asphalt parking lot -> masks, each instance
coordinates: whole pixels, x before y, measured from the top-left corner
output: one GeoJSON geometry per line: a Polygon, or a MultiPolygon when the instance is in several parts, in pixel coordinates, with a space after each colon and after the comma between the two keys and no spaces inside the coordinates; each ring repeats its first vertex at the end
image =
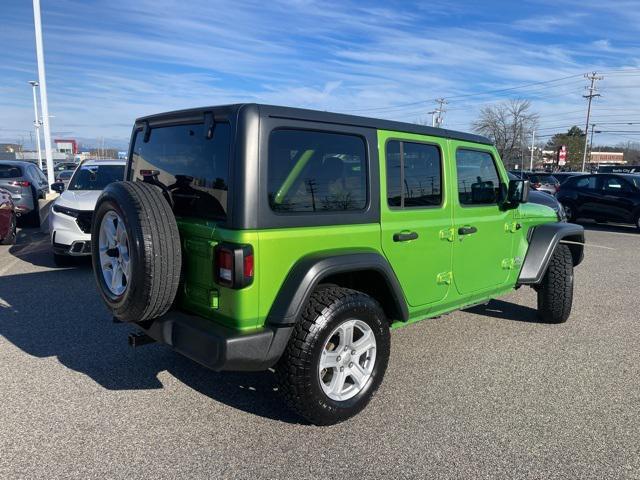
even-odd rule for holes
{"type": "Polygon", "coordinates": [[[391,361],[384,383],[368,409],[351,421],[325,429],[304,424],[284,407],[277,394],[272,373],[214,373],[156,344],[133,350],[126,345],[130,326],[113,324],[96,291],[89,261],[63,269],[53,267],[46,236],[33,230],[20,230],[18,246],[0,248],[0,478],[349,478],[640,478],[640,254],[640,236],[631,228],[589,226],[586,242],[608,248],[589,247],[585,261],[576,271],[576,287],[573,315],[565,325],[547,325],[536,322],[534,292],[526,287],[488,305],[427,321],[393,332],[391,361]]]}

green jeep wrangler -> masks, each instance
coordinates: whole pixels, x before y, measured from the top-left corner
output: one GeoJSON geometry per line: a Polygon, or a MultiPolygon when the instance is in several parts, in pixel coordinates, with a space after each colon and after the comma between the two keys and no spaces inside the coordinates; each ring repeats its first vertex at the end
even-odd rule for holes
{"type": "Polygon", "coordinates": [[[310,422],[325,425],[345,420],[364,408],[382,381],[390,355],[390,329],[481,303],[527,284],[537,291],[539,316],[545,322],[565,322],[571,311],[574,267],[583,260],[583,227],[560,222],[551,208],[527,203],[528,182],[510,180],[491,141],[475,135],[417,125],[308,110],[251,104],[240,104],[171,112],[137,119],[133,130],[125,181],[109,185],[98,200],[92,224],[93,266],[100,294],[118,321],[135,323],[142,331],[129,337],[133,346],[155,340],[214,370],[264,370],[274,367],[287,404],[310,422]]]}

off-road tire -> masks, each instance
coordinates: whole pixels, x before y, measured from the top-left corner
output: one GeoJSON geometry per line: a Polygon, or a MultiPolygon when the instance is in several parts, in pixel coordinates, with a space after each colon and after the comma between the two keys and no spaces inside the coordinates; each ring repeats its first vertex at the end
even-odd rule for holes
{"type": "Polygon", "coordinates": [[[298,321],[295,326],[287,348],[276,366],[276,371],[281,391],[290,407],[307,421],[317,425],[332,425],[345,420],[357,414],[367,405],[381,383],[387,367],[390,349],[390,339],[389,326],[381,306],[371,297],[361,292],[332,285],[320,287],[313,292],[298,321]],[[356,318],[365,322],[373,331],[376,341],[376,358],[371,376],[365,386],[353,397],[344,401],[337,401],[328,397],[322,389],[318,375],[320,358],[323,347],[333,329],[345,320],[351,318],[356,318]]]}
{"type": "Polygon", "coordinates": [[[546,272],[541,283],[537,289],[537,295],[538,315],[541,320],[548,323],[562,323],[567,320],[571,312],[572,307],[574,278],[572,254],[568,246],[563,244],[559,244],[552,255],[546,272]]]}
{"type": "Polygon", "coordinates": [[[12,217],[11,223],[8,235],[4,238],[0,240],[0,245],[14,245],[16,241],[17,234],[16,225],[17,220],[15,214],[12,217]]]}
{"type": "Polygon", "coordinates": [[[123,181],[109,184],[98,199],[93,217],[91,238],[92,244],[92,259],[94,274],[101,296],[116,318],[123,322],[140,322],[159,317],[168,311],[175,299],[180,281],[182,260],[180,238],[176,221],[170,206],[159,187],[147,183],[123,181]],[[119,295],[115,296],[105,284],[100,263],[99,250],[99,231],[103,217],[110,211],[115,211],[124,223],[129,243],[129,252],[131,273],[129,282],[125,291],[119,295]]]}

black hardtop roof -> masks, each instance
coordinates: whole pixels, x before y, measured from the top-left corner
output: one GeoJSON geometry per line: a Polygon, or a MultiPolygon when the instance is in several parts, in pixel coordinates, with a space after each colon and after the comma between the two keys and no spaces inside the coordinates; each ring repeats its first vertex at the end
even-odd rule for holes
{"type": "Polygon", "coordinates": [[[177,119],[185,117],[193,117],[209,111],[222,111],[228,114],[233,114],[244,108],[253,108],[259,115],[280,118],[361,127],[426,135],[489,145],[494,144],[491,140],[483,136],[463,132],[396,121],[336,113],[308,109],[248,103],[234,104],[204,107],[166,112],[137,118],[136,123],[151,122],[161,120],[177,119]]]}

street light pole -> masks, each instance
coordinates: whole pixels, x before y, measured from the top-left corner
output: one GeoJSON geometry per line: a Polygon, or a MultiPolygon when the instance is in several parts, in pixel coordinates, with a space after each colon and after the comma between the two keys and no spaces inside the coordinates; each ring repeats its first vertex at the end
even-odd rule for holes
{"type": "Polygon", "coordinates": [[[37,149],[38,159],[38,166],[42,171],[42,156],[40,138],[40,128],[41,122],[39,118],[38,112],[37,99],[36,89],[39,84],[35,81],[29,81],[29,83],[32,87],[34,107],[34,111],[35,117],[34,124],[35,128],[37,149]]]}
{"type": "Polygon", "coordinates": [[[40,91],[42,114],[42,119],[45,148],[45,153],[47,168],[48,183],[51,184],[55,183],[54,170],[49,119],[45,69],[41,19],[40,0],[33,0],[35,37],[40,91]]]}
{"type": "Polygon", "coordinates": [[[530,158],[530,171],[533,171],[534,150],[535,146],[535,130],[533,130],[532,133],[531,155],[530,158]]]}

